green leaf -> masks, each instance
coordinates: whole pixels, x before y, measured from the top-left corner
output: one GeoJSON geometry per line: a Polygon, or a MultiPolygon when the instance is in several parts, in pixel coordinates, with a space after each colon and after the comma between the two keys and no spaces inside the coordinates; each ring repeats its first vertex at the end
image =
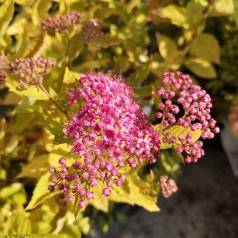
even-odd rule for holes
{"type": "Polygon", "coordinates": [[[208,1],[206,0],[190,0],[187,5],[186,8],[186,17],[189,19],[188,22],[190,26],[191,29],[193,27],[191,26],[196,26],[200,23],[203,13],[205,9],[208,5],[208,1]]]}
{"type": "Polygon", "coordinates": [[[18,183],[14,183],[10,185],[10,186],[2,188],[0,191],[0,198],[5,199],[9,197],[22,190],[22,184],[18,183]]]}
{"type": "Polygon", "coordinates": [[[132,174],[127,174],[126,180],[120,188],[114,187],[109,197],[110,202],[111,201],[118,202],[124,202],[133,205],[138,205],[151,212],[156,212],[160,211],[159,207],[157,205],[157,194],[154,190],[154,187],[148,182],[142,180],[139,176],[134,173],[132,174]]]}
{"type": "Polygon", "coordinates": [[[232,0],[215,0],[213,5],[212,10],[210,14],[212,16],[224,16],[233,14],[234,10],[234,1],[232,0]]]}
{"type": "Polygon", "coordinates": [[[54,160],[53,159],[57,162],[59,158],[59,156],[60,155],[51,153],[52,154],[47,154],[43,155],[33,158],[33,160],[31,162],[24,166],[21,172],[17,177],[18,178],[28,177],[33,178],[38,178],[40,177],[48,171],[50,167],[50,161],[54,160]]]}
{"type": "Polygon", "coordinates": [[[205,60],[198,58],[188,58],[185,62],[185,66],[193,73],[198,76],[202,78],[213,79],[211,78],[216,78],[217,75],[216,72],[215,68],[212,65],[212,64],[205,60]]]}
{"type": "Polygon", "coordinates": [[[27,212],[26,214],[23,210],[22,212],[18,212],[16,219],[15,219],[13,224],[16,228],[16,233],[19,234],[27,234],[31,233],[31,223],[27,216],[27,212]]]}
{"type": "Polygon", "coordinates": [[[168,6],[163,8],[159,13],[160,17],[169,19],[171,22],[171,23],[180,27],[184,27],[184,29],[187,25],[185,13],[185,9],[181,7],[179,7],[175,5],[172,4],[168,6]]]}
{"type": "Polygon", "coordinates": [[[21,90],[17,89],[17,86],[13,86],[13,84],[7,83],[6,84],[10,91],[14,92],[15,93],[20,96],[25,96],[33,99],[42,100],[49,100],[47,95],[44,92],[37,88],[32,86],[33,87],[28,87],[27,89],[23,90],[21,90]]]}
{"type": "Polygon", "coordinates": [[[180,67],[183,61],[183,57],[180,53],[175,42],[171,39],[168,37],[162,35],[158,35],[157,39],[158,43],[159,51],[161,55],[164,59],[165,63],[166,64],[168,68],[176,70],[177,69],[180,67]]]}
{"type": "Polygon", "coordinates": [[[237,0],[233,0],[234,8],[234,17],[237,27],[238,25],[238,1],[237,0]]]}
{"type": "Polygon", "coordinates": [[[19,137],[17,136],[13,136],[4,146],[4,153],[9,154],[13,152],[15,150],[19,143],[19,137]]]}
{"type": "Polygon", "coordinates": [[[49,184],[51,174],[48,172],[42,176],[39,180],[33,192],[33,195],[31,199],[29,204],[27,205],[26,210],[30,210],[33,209],[41,204],[46,200],[54,196],[59,193],[59,191],[51,192],[48,191],[47,188],[49,184]]]}
{"type": "Polygon", "coordinates": [[[65,69],[65,71],[63,81],[63,83],[68,84],[74,83],[76,81],[76,77],[74,75],[68,68],[67,66],[65,69]]]}
{"type": "Polygon", "coordinates": [[[135,73],[130,76],[127,80],[128,83],[132,86],[139,86],[142,82],[146,80],[150,72],[151,67],[151,63],[149,60],[148,62],[144,64],[144,65],[137,69],[135,73]]]}
{"type": "Polygon", "coordinates": [[[13,16],[14,10],[14,0],[5,0],[3,4],[0,7],[0,37],[2,37],[6,30],[13,16]]]}
{"type": "Polygon", "coordinates": [[[119,39],[113,36],[109,35],[104,35],[99,38],[95,39],[89,43],[91,44],[89,45],[94,45],[100,48],[109,48],[110,46],[117,45],[121,42],[119,39]]]}
{"type": "MultiPolygon", "coordinates": [[[[161,128],[161,124],[158,124],[154,126],[154,129],[160,133],[165,133],[169,132],[171,133],[171,137],[173,137],[178,138],[182,133],[185,137],[189,134],[187,133],[191,133],[192,135],[192,141],[193,143],[197,141],[200,137],[202,133],[202,131],[200,130],[193,131],[189,128],[184,128],[183,126],[177,125],[172,126],[166,129],[167,128],[161,128]]],[[[161,140],[160,145],[160,149],[166,149],[170,148],[175,147],[175,148],[181,146],[181,143],[178,139],[176,143],[177,144],[165,143],[161,140]]]]}
{"type": "Polygon", "coordinates": [[[97,209],[106,213],[108,212],[109,206],[109,201],[106,197],[102,196],[102,187],[100,186],[98,186],[93,189],[94,195],[94,199],[91,200],[90,203],[91,204],[97,209]]]}
{"type": "Polygon", "coordinates": [[[220,59],[220,48],[217,40],[213,35],[209,34],[201,34],[194,40],[191,46],[190,53],[195,55],[198,58],[206,60],[213,63],[219,63],[220,59]]]}

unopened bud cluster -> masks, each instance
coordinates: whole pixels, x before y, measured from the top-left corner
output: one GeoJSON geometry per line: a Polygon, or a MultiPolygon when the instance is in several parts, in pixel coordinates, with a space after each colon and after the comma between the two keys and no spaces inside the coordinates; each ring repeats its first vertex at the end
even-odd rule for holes
{"type": "Polygon", "coordinates": [[[73,172],[68,169],[63,162],[60,172],[52,170],[53,174],[54,185],[50,185],[49,190],[53,191],[57,185],[59,190],[62,190],[62,196],[66,198],[66,201],[70,201],[75,197],[79,197],[81,201],[77,204],[81,208],[87,205],[88,193],[90,200],[93,196],[91,189],[101,183],[103,183],[102,196],[110,196],[112,185],[121,186],[126,176],[119,171],[126,166],[134,168],[148,158],[151,162],[155,162],[154,152],[159,153],[159,138],[152,125],[148,122],[148,118],[139,107],[132,99],[133,95],[131,87],[125,85],[119,76],[106,75],[99,73],[91,73],[86,75],[81,75],[79,82],[81,86],[71,93],[69,101],[70,105],[81,102],[81,110],[76,114],[73,117],[64,133],[73,139],[71,153],[79,155],[80,159],[73,164],[73,172]],[[59,188],[58,184],[63,184],[59,188]],[[64,178],[59,174],[63,174],[64,178]],[[63,185],[65,189],[61,189],[63,185]]]}
{"type": "Polygon", "coordinates": [[[214,134],[220,131],[218,127],[216,127],[216,120],[210,116],[212,105],[210,96],[199,86],[193,84],[190,77],[179,72],[171,73],[167,72],[163,74],[162,85],[156,93],[162,98],[163,102],[159,106],[160,111],[156,113],[157,118],[161,118],[162,129],[163,127],[161,138],[164,143],[174,143],[177,147],[176,151],[179,153],[185,152],[187,154],[186,163],[195,162],[205,153],[202,148],[203,144],[200,140],[194,143],[191,132],[186,135],[181,134],[178,138],[172,137],[170,132],[166,133],[166,129],[174,125],[179,125],[185,128],[188,128],[192,131],[200,130],[202,139],[210,139],[214,138],[214,134]]]}
{"type": "Polygon", "coordinates": [[[41,24],[42,29],[46,31],[50,34],[54,34],[56,32],[61,32],[66,29],[75,25],[76,24],[80,23],[82,18],[81,14],[75,11],[72,12],[59,17],[55,16],[49,18],[42,21],[41,24]]]}
{"type": "Polygon", "coordinates": [[[93,39],[98,38],[101,36],[102,36],[102,30],[101,25],[98,19],[89,19],[87,23],[83,26],[83,34],[84,42],[86,43],[90,43],[93,39]]]}
{"type": "Polygon", "coordinates": [[[44,74],[48,74],[51,70],[54,65],[55,67],[55,62],[52,61],[48,59],[45,59],[41,57],[37,58],[27,58],[25,59],[21,58],[15,59],[13,63],[10,64],[10,69],[11,73],[20,78],[19,81],[20,84],[23,89],[27,88],[27,86],[35,85],[39,85],[42,84],[44,74]]]}
{"type": "Polygon", "coordinates": [[[168,197],[172,196],[172,194],[177,192],[178,190],[178,188],[174,180],[170,178],[166,175],[164,175],[160,177],[160,181],[159,183],[161,187],[161,189],[162,195],[166,198],[170,198],[168,197]]]}

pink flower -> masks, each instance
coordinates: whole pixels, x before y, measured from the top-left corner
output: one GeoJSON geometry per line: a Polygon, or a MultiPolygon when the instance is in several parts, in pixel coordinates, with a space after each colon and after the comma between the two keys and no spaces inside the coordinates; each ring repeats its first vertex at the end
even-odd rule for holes
{"type": "MultiPolygon", "coordinates": [[[[120,172],[120,169],[129,166],[133,168],[148,158],[151,162],[157,161],[153,152],[159,153],[159,138],[152,125],[148,122],[148,118],[135,102],[133,99],[133,93],[131,88],[125,84],[120,76],[107,75],[100,73],[91,73],[86,75],[81,75],[79,82],[80,86],[70,93],[69,105],[79,104],[80,108],[78,113],[72,115],[72,119],[68,124],[68,128],[63,132],[72,139],[72,153],[79,155],[81,159],[73,164],[73,168],[69,168],[65,165],[66,161],[59,160],[61,167],[56,171],[56,175],[63,183],[68,185],[69,189],[66,189],[65,195],[74,191],[74,196],[79,196],[82,202],[89,198],[86,192],[86,189],[92,198],[94,193],[90,189],[101,183],[105,183],[109,187],[102,189],[102,196],[109,196],[112,191],[108,188],[113,188],[114,185],[121,186],[125,179],[125,175],[120,172]],[[75,185],[74,179],[70,180],[66,177],[78,174],[80,185],[75,185]],[[65,179],[59,176],[62,171],[65,175],[65,179]]],[[[80,202],[79,207],[83,206],[80,202]]]]}
{"type": "MultiPolygon", "coordinates": [[[[216,127],[216,121],[211,117],[210,113],[212,105],[210,96],[199,86],[193,84],[189,76],[178,71],[174,73],[165,72],[162,81],[162,86],[158,89],[157,93],[163,100],[161,104],[159,105],[160,111],[156,113],[157,118],[162,119],[161,123],[163,127],[162,131],[173,125],[179,125],[185,128],[188,128],[192,131],[201,130],[201,137],[204,139],[210,139],[214,138],[214,134],[220,131],[218,127],[216,127]],[[181,115],[178,115],[179,111],[181,115]]],[[[179,153],[186,152],[187,156],[185,160],[188,163],[197,161],[204,153],[201,141],[193,142],[192,134],[181,135],[177,138],[181,141],[181,146],[175,150],[179,153]]],[[[161,140],[165,143],[177,143],[177,140],[169,135],[163,133],[161,140]]]]}

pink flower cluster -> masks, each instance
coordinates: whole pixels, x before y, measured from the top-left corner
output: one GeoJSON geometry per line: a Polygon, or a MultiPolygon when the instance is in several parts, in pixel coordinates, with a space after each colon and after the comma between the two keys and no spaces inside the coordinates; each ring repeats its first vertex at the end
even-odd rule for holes
{"type": "Polygon", "coordinates": [[[75,25],[76,24],[80,23],[82,18],[81,14],[75,11],[72,12],[58,17],[54,16],[42,21],[41,24],[42,29],[46,31],[50,34],[53,35],[56,31],[61,32],[66,29],[75,25]]]}
{"type": "Polygon", "coordinates": [[[160,177],[160,181],[159,183],[161,187],[162,193],[162,195],[166,198],[170,198],[168,197],[172,196],[172,194],[177,192],[178,190],[178,188],[174,180],[172,179],[168,179],[170,178],[166,175],[164,175],[160,177]]]}
{"type": "Polygon", "coordinates": [[[154,130],[147,117],[139,107],[132,99],[133,95],[131,87],[124,84],[120,76],[105,75],[100,73],[91,73],[86,75],[81,75],[79,82],[81,87],[70,93],[69,105],[79,103],[81,108],[78,114],[74,114],[67,128],[63,132],[74,140],[72,143],[73,147],[71,152],[78,155],[82,159],[73,163],[73,169],[71,172],[60,159],[61,166],[61,172],[51,169],[54,174],[51,180],[55,185],[50,185],[49,190],[52,191],[57,184],[59,190],[63,191],[63,195],[69,203],[75,197],[80,197],[78,205],[81,208],[87,205],[87,200],[93,199],[93,193],[90,189],[98,185],[98,183],[103,183],[102,196],[110,196],[112,185],[121,186],[126,176],[119,171],[127,165],[133,168],[148,158],[152,162],[156,161],[153,152],[159,153],[159,140],[158,135],[154,130]]]}
{"type": "Polygon", "coordinates": [[[48,59],[45,59],[41,57],[37,58],[27,58],[25,59],[21,58],[15,59],[13,63],[10,64],[10,70],[15,76],[19,76],[20,78],[19,82],[21,86],[24,90],[27,86],[32,85],[38,85],[42,84],[43,79],[43,75],[49,73],[53,66],[55,66],[55,62],[52,61],[48,59]]]}
{"type": "Polygon", "coordinates": [[[98,19],[89,19],[87,23],[83,26],[83,34],[84,42],[86,43],[90,43],[93,39],[98,38],[101,36],[102,36],[102,30],[101,25],[98,19]]]}
{"type": "Polygon", "coordinates": [[[177,147],[176,151],[179,153],[185,152],[187,154],[186,161],[188,163],[197,161],[200,157],[204,155],[204,152],[202,148],[203,144],[200,140],[194,143],[191,132],[186,135],[181,134],[178,138],[171,137],[169,132],[165,133],[166,129],[174,125],[179,125],[185,128],[188,128],[192,131],[201,130],[201,137],[204,139],[210,139],[214,138],[214,134],[220,131],[218,127],[216,127],[216,121],[212,118],[210,113],[211,111],[212,105],[210,96],[199,86],[193,84],[189,75],[185,75],[180,72],[171,73],[167,72],[163,74],[162,85],[158,90],[157,93],[162,98],[163,102],[159,106],[160,111],[156,113],[157,118],[161,118],[162,128],[161,135],[163,142],[170,143],[174,143],[177,147]]]}

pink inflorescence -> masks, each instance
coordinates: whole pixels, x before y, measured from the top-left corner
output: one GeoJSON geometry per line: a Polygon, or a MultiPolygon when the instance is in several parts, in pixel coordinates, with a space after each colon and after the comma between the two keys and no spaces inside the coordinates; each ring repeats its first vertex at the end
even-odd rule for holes
{"type": "Polygon", "coordinates": [[[174,180],[170,178],[166,175],[164,175],[160,177],[160,181],[159,183],[161,187],[161,189],[162,195],[166,198],[170,198],[168,197],[172,196],[172,194],[177,192],[178,190],[178,188],[174,180]]]}
{"type": "Polygon", "coordinates": [[[42,21],[41,24],[42,29],[46,31],[50,34],[54,34],[57,30],[57,32],[61,32],[66,29],[75,25],[76,24],[80,23],[82,18],[81,14],[75,11],[72,12],[58,17],[54,16],[49,18],[42,21]]]}
{"type": "Polygon", "coordinates": [[[42,84],[43,79],[43,75],[49,73],[53,66],[55,66],[55,62],[52,61],[48,59],[45,59],[41,57],[37,58],[27,58],[25,59],[21,58],[15,59],[13,63],[10,64],[10,71],[16,76],[20,76],[20,81],[19,79],[20,84],[23,89],[27,88],[27,86],[32,85],[38,85],[42,84]]]}
{"type": "Polygon", "coordinates": [[[89,19],[87,23],[83,26],[83,34],[84,42],[87,43],[91,42],[93,39],[98,38],[101,36],[102,36],[102,30],[101,25],[98,19],[89,19]]]}
{"type": "Polygon", "coordinates": [[[50,180],[54,183],[47,188],[52,192],[56,187],[63,192],[61,196],[66,198],[66,201],[72,201],[75,197],[79,197],[79,201],[78,206],[81,208],[87,205],[87,200],[93,199],[93,193],[92,188],[98,185],[98,183],[103,183],[102,195],[106,197],[110,195],[112,185],[121,186],[126,176],[119,171],[127,165],[133,168],[148,158],[152,162],[156,161],[153,152],[159,153],[159,138],[152,125],[148,121],[147,117],[132,98],[133,95],[131,87],[124,84],[120,76],[105,75],[101,73],[89,73],[91,74],[81,75],[79,82],[81,87],[70,93],[69,105],[81,103],[81,108],[79,112],[73,115],[72,119],[69,123],[68,128],[64,130],[65,134],[73,139],[71,153],[79,155],[82,161],[76,161],[72,168],[66,167],[66,161],[63,157],[59,162],[61,166],[60,170],[53,168],[50,170],[53,176],[50,180]]]}
{"type": "Polygon", "coordinates": [[[216,120],[210,116],[212,105],[210,96],[199,86],[193,84],[191,78],[187,75],[177,72],[173,73],[167,72],[163,74],[162,85],[158,90],[157,93],[162,98],[163,102],[159,106],[160,111],[155,115],[161,119],[162,128],[161,133],[162,141],[166,143],[175,143],[173,144],[178,145],[176,151],[179,153],[185,152],[187,154],[186,163],[195,162],[205,153],[202,148],[203,144],[202,141],[193,142],[192,133],[185,135],[182,134],[177,138],[171,136],[171,132],[166,132],[166,129],[173,125],[179,125],[185,128],[189,128],[192,131],[200,130],[202,139],[210,139],[214,138],[214,134],[220,131],[218,127],[216,127],[216,120]]]}

